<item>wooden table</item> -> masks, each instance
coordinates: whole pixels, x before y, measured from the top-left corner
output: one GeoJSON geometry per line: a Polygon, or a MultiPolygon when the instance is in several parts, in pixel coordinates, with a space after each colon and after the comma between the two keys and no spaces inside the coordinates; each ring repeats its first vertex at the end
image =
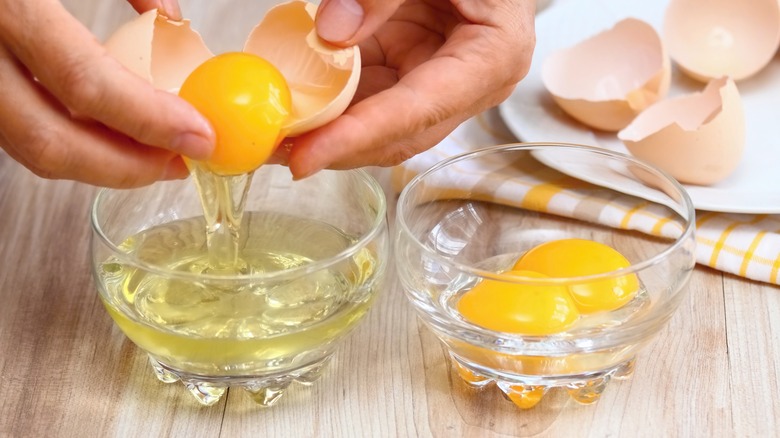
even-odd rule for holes
{"type": "MultiPolygon", "coordinates": [[[[641,354],[632,380],[612,382],[596,405],[584,406],[562,397],[528,411],[518,410],[495,390],[477,393],[450,376],[442,350],[434,336],[419,323],[394,277],[369,315],[341,346],[328,372],[312,387],[293,386],[273,409],[258,409],[243,392],[231,392],[213,407],[202,407],[179,385],[164,385],[151,374],[146,357],[119,332],[101,305],[91,279],[88,260],[89,228],[87,212],[95,188],[71,182],[41,180],[0,152],[0,355],[0,436],[24,437],[137,436],[235,437],[242,436],[424,436],[767,436],[780,434],[780,289],[697,267],[689,285],[690,296],[661,335],[641,354]]],[[[261,12],[226,1],[183,2],[185,10],[217,52],[236,47],[261,12]]],[[[133,14],[121,0],[70,0],[65,4],[101,38],[133,14]]],[[[396,195],[388,193],[390,204],[396,195]]]]}

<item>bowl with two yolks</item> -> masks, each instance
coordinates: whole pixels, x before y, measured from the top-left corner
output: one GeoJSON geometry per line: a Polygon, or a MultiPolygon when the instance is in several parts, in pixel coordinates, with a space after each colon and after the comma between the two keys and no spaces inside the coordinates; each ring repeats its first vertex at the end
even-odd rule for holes
{"type": "Polygon", "coordinates": [[[478,150],[444,160],[409,182],[398,200],[395,255],[403,288],[424,324],[440,339],[448,352],[452,371],[470,386],[481,388],[496,386],[521,409],[535,406],[550,389],[563,388],[576,402],[594,403],[611,379],[630,376],[638,354],[666,324],[685,297],[685,285],[695,264],[694,209],[684,189],[667,174],[630,156],[589,147],[569,144],[526,143],[497,146],[478,150]]]}

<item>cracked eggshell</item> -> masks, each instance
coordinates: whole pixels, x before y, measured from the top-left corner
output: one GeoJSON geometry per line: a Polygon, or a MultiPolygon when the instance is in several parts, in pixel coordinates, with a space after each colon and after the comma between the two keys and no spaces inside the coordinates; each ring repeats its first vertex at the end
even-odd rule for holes
{"type": "Polygon", "coordinates": [[[756,0],[746,1],[724,0],[672,0],[667,7],[664,18],[663,36],[671,57],[685,74],[703,82],[724,76],[729,76],[736,80],[745,79],[755,74],[772,60],[780,45],[780,2],[776,0],[756,0]]]}
{"type": "MultiPolygon", "coordinates": [[[[290,120],[284,129],[288,136],[295,136],[327,124],[342,114],[351,102],[357,89],[361,68],[360,52],[357,46],[341,48],[328,44],[317,36],[314,24],[317,5],[300,0],[295,0],[272,7],[250,34],[243,51],[263,57],[283,73],[291,92],[293,109],[290,120]]],[[[161,15],[154,9],[121,26],[105,43],[108,52],[130,70],[149,81],[157,88],[176,93],[188,75],[198,66],[213,56],[198,33],[191,29],[189,20],[172,21],[161,15]]]]}
{"type": "Polygon", "coordinates": [[[153,84],[156,88],[176,93],[187,76],[199,65],[213,56],[198,33],[191,29],[189,20],[171,21],[154,9],[144,13],[135,19],[121,26],[104,44],[110,54],[127,68],[153,84]]]}
{"type": "Polygon", "coordinates": [[[361,67],[360,53],[357,47],[340,48],[329,44],[317,36],[314,23],[318,6],[304,1],[293,1],[273,7],[249,35],[243,51],[266,58],[283,73],[291,90],[293,110],[290,122],[286,128],[292,137],[327,124],[345,111],[357,90],[361,67]]]}
{"type": "Polygon", "coordinates": [[[630,123],[638,113],[665,96],[668,91],[671,79],[671,63],[665,51],[660,37],[653,27],[645,22],[634,18],[628,18],[619,22],[613,27],[589,38],[571,47],[556,51],[547,58],[542,68],[542,81],[559,106],[572,117],[591,127],[607,131],[618,131],[630,123]]]}
{"type": "Polygon", "coordinates": [[[702,185],[714,184],[729,176],[736,168],[742,157],[745,145],[745,120],[743,107],[738,90],[733,80],[725,77],[710,81],[703,91],[658,102],[643,112],[628,126],[617,134],[631,154],[664,170],[683,183],[702,185]]]}

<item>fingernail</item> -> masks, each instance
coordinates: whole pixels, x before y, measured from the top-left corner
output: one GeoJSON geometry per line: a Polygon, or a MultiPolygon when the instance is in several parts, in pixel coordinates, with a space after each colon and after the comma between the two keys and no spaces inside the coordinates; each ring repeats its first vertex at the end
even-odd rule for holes
{"type": "Polygon", "coordinates": [[[179,21],[183,19],[181,12],[180,7],[177,0],[161,0],[162,8],[162,13],[167,17],[172,20],[179,21]]]}
{"type": "Polygon", "coordinates": [[[177,152],[195,160],[202,160],[210,157],[214,146],[211,140],[204,137],[198,134],[188,132],[179,135],[172,140],[170,147],[172,151],[177,152]]]}
{"type": "Polygon", "coordinates": [[[181,158],[175,158],[167,163],[166,168],[165,168],[161,177],[161,180],[169,180],[184,179],[189,176],[189,170],[186,165],[181,158]]]}
{"type": "Polygon", "coordinates": [[[278,146],[272,155],[266,163],[269,164],[278,164],[286,166],[289,164],[289,157],[294,144],[293,140],[289,139],[286,139],[278,146]]]}
{"type": "Polygon", "coordinates": [[[363,22],[364,14],[362,6],[355,0],[330,0],[323,4],[318,13],[316,19],[316,27],[319,36],[327,41],[336,42],[344,42],[350,40],[357,32],[363,22]]]}
{"type": "Polygon", "coordinates": [[[293,172],[293,180],[297,181],[302,180],[311,176],[324,169],[327,166],[322,166],[320,167],[316,167],[305,172],[301,174],[296,174],[298,173],[293,172]]]}

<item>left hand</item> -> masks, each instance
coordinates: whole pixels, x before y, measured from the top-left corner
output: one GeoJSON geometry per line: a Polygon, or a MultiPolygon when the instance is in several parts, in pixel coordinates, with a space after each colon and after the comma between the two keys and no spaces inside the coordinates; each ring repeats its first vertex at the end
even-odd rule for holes
{"type": "MultiPolygon", "coordinates": [[[[164,91],[155,90],[153,86],[130,72],[108,54],[93,35],[57,0],[0,0],[0,81],[0,147],[11,157],[41,177],[77,180],[95,185],[117,187],[143,186],[158,180],[186,177],[187,171],[180,154],[202,160],[212,153],[214,138],[213,130],[207,120],[185,101],[164,91]]],[[[165,6],[161,0],[128,0],[137,10],[165,6]]],[[[177,19],[178,8],[164,9],[167,15],[177,19]]]]}

